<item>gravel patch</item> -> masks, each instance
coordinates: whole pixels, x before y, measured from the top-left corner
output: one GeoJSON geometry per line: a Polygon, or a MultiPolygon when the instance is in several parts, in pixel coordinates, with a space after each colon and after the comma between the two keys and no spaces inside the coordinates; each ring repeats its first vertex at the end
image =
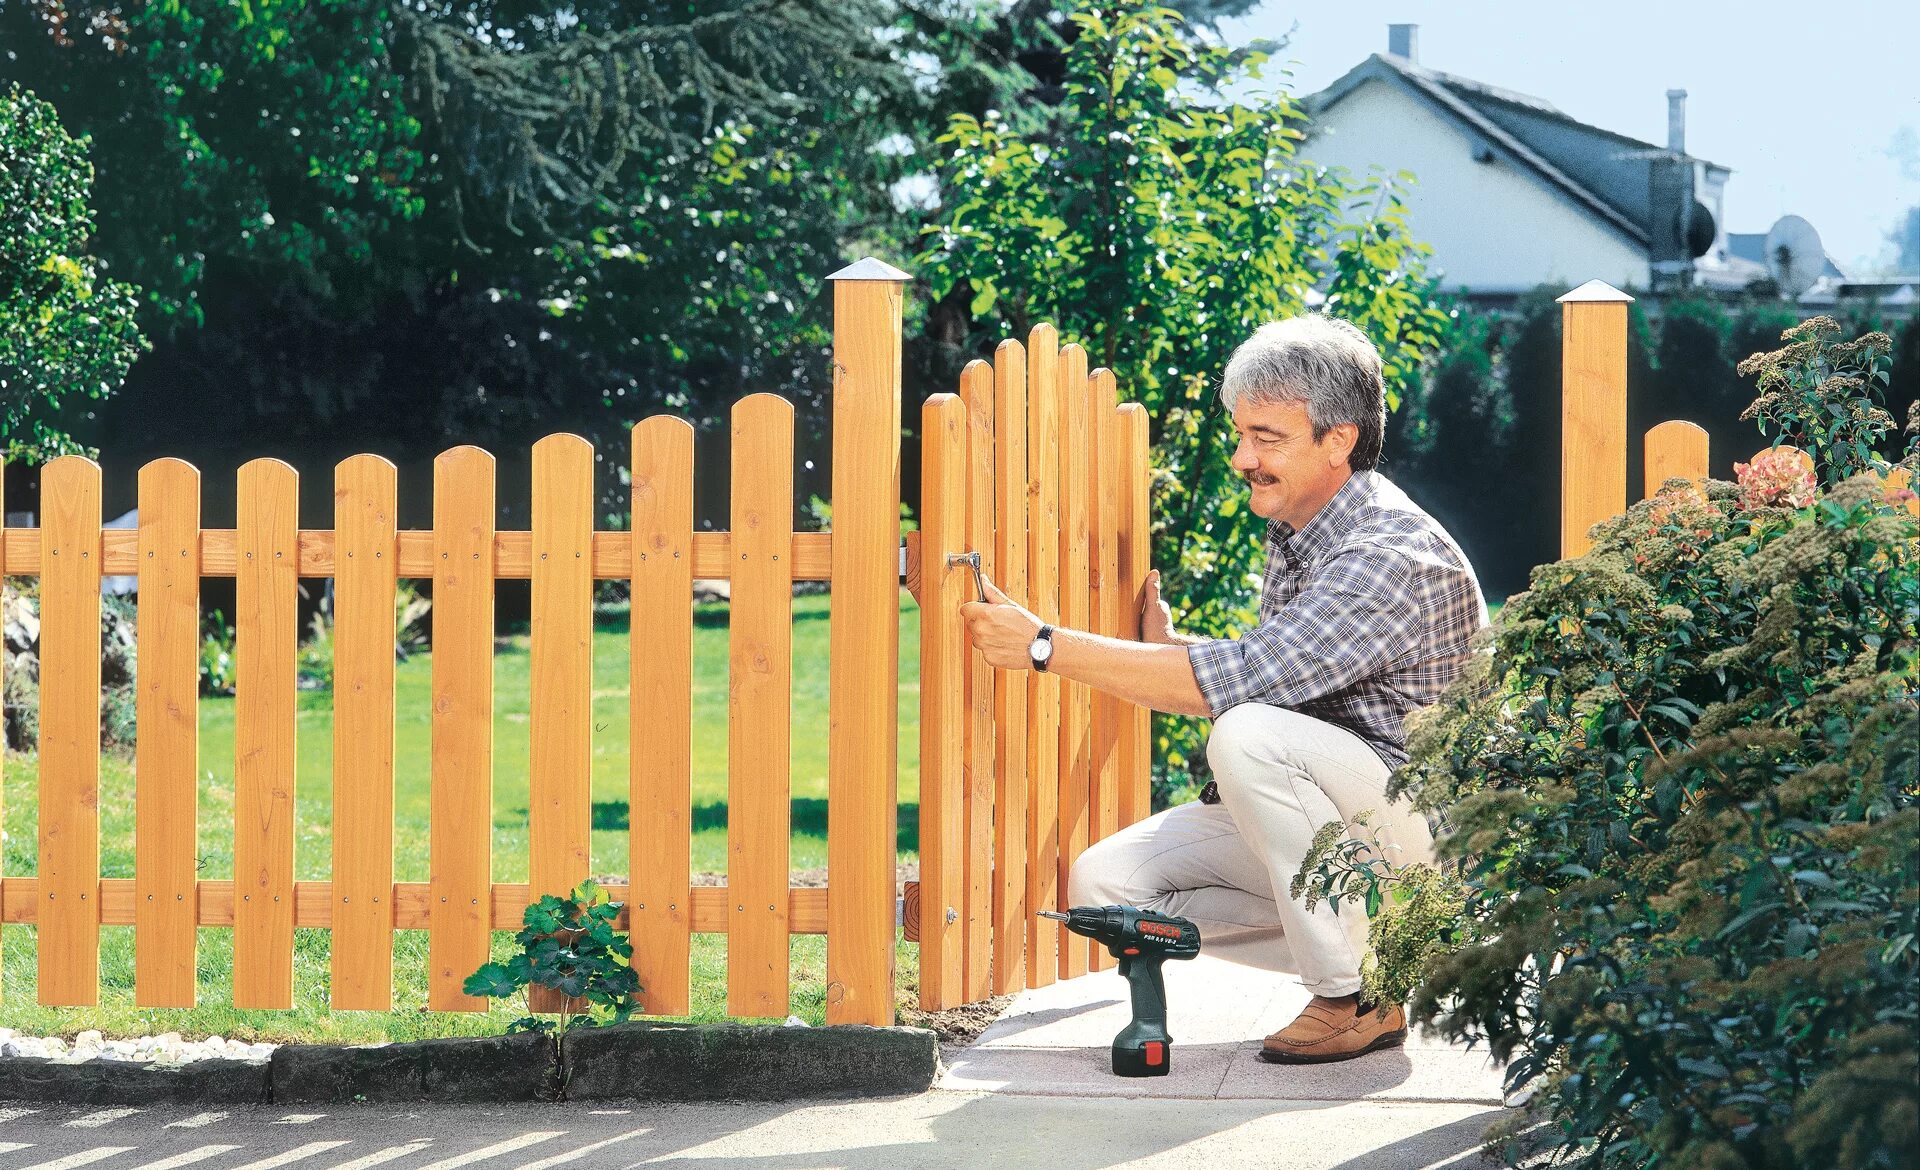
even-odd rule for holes
{"type": "Polygon", "coordinates": [[[277,1045],[266,1043],[252,1043],[212,1036],[199,1040],[186,1040],[177,1032],[126,1039],[107,1039],[97,1030],[82,1031],[72,1038],[29,1036],[8,1028],[0,1028],[0,1057],[25,1057],[46,1059],[63,1064],[77,1064],[95,1061],[176,1066],[208,1059],[234,1060],[266,1064],[277,1045]]]}

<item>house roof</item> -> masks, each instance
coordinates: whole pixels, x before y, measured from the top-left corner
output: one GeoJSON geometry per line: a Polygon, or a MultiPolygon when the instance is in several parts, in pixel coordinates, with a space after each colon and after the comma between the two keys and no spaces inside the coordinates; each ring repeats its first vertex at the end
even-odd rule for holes
{"type": "MultiPolygon", "coordinates": [[[[1374,54],[1304,103],[1316,117],[1366,82],[1380,80],[1400,87],[1467,127],[1497,153],[1534,174],[1552,188],[1640,246],[1649,244],[1651,212],[1647,173],[1653,158],[1673,154],[1668,149],[1578,121],[1544,100],[1422,67],[1396,55],[1374,54]]],[[[1716,170],[1727,171],[1716,164],[1682,155],[1716,170]]]]}

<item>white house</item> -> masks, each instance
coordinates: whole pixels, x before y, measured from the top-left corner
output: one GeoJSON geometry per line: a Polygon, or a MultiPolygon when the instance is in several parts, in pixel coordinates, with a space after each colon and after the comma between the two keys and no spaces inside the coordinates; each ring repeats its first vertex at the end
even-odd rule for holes
{"type": "Polygon", "coordinates": [[[1417,62],[1417,25],[1391,25],[1388,53],[1373,55],[1304,103],[1314,119],[1300,153],[1315,162],[1346,167],[1352,173],[1411,171],[1418,180],[1406,196],[1414,236],[1431,245],[1446,288],[1495,298],[1548,284],[1570,287],[1596,277],[1624,289],[1672,288],[1693,282],[1696,262],[1722,244],[1721,200],[1729,169],[1689,155],[1684,150],[1684,90],[1669,90],[1669,143],[1663,148],[1577,121],[1540,99],[1425,68],[1417,62]]]}

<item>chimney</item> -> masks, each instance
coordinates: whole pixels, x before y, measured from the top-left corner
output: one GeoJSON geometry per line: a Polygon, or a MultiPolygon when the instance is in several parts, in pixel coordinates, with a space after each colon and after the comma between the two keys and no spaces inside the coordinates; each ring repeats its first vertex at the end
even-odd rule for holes
{"type": "Polygon", "coordinates": [[[1676,153],[1685,153],[1685,102],[1688,92],[1683,89],[1669,89],[1666,93],[1668,104],[1668,149],[1676,153]]]}
{"type": "Polygon", "coordinates": [[[1415,24],[1389,24],[1389,53],[1405,59],[1411,63],[1418,64],[1418,34],[1419,26],[1415,24]]]}

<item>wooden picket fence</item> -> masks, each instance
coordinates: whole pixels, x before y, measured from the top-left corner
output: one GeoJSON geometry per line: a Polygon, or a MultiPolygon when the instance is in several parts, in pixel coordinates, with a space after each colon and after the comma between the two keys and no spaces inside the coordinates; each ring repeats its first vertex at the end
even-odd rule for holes
{"type": "Polygon", "coordinates": [[[0,573],[41,577],[37,876],[0,876],[0,921],[36,926],[40,1003],[97,1004],[101,926],[133,925],[137,1005],[194,1007],[197,927],[231,927],[235,1008],[292,1008],[294,929],[330,929],[330,1005],[344,1010],[393,1010],[392,932],[427,931],[429,1010],[484,1010],[461,986],[488,957],[492,930],[515,930],[530,899],[567,891],[590,873],[592,598],[596,579],[631,582],[629,882],[615,884],[649,1015],[688,1012],[692,933],[726,933],[728,1013],[773,1018],[789,1012],[789,936],[826,934],[829,1024],[894,1021],[898,611],[902,575],[922,599],[922,880],[907,887],[907,933],[922,943],[922,1003],[938,1008],[1081,972],[1105,957],[1031,911],[1061,906],[1067,868],[1086,844],[1147,813],[1147,714],[1048,675],[997,673],[967,647],[957,607],[972,595],[972,573],[944,557],[977,548],[994,580],[1052,621],[1134,637],[1147,561],[1146,416],[1047,325],[967,369],[961,391],[926,401],[924,528],[899,541],[902,273],[870,259],[835,274],[833,531],[793,532],[793,409],[782,397],[754,393],[733,407],[730,530],[693,531],[693,428],[682,419],[656,415],[631,430],[631,530],[595,531],[594,449],[580,436],[553,434],[533,446],[530,531],[497,530],[494,457],[475,447],[454,447],[435,460],[432,530],[398,530],[394,465],[360,454],[335,468],[335,528],[300,528],[296,469],[266,458],[240,468],[235,529],[202,529],[199,472],[171,458],[141,468],[138,530],[102,530],[100,467],[71,456],[42,469],[40,527],[4,530],[0,573]],[[791,584],[831,581],[827,888],[790,885],[791,584]],[[334,579],[332,880],[294,880],[296,593],[299,578],[334,579]],[[730,581],[727,885],[691,885],[692,588],[695,578],[730,581]],[[429,881],[394,881],[394,602],[398,578],[433,579],[429,881]],[[199,603],[202,577],[237,579],[233,880],[197,877],[199,603]],[[529,881],[493,881],[493,644],[495,581],[531,580],[529,881]],[[100,585],[110,574],[138,577],[134,877],[100,876],[100,585]],[[942,910],[923,930],[919,905],[942,910]]]}
{"type": "MultiPolygon", "coordinates": [[[[1634,298],[1595,279],[1558,298],[1563,307],[1561,556],[1578,557],[1592,547],[1587,533],[1594,524],[1624,512],[1627,506],[1627,390],[1628,306],[1634,298]]],[[[1711,466],[1707,431],[1692,422],[1671,419],[1649,429],[1644,437],[1644,496],[1653,496],[1670,477],[1705,480],[1711,466]]],[[[1903,469],[1895,469],[1882,478],[1890,491],[1911,487],[1911,476],[1903,469]]],[[[1908,500],[1908,510],[1920,516],[1920,500],[1908,500]]],[[[1812,459],[1802,452],[1799,457],[1810,467],[1812,459]]]]}

